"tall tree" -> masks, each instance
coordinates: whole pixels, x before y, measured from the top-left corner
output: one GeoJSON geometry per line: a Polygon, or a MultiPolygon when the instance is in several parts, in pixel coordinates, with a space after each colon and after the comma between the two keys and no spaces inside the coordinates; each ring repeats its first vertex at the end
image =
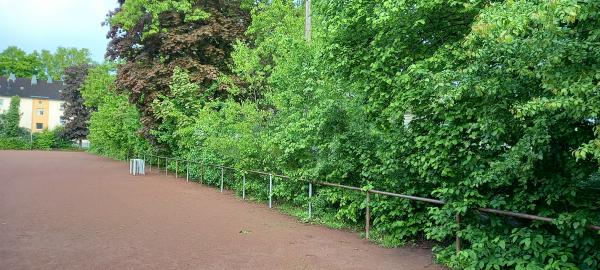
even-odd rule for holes
{"type": "Polygon", "coordinates": [[[2,118],[3,122],[3,134],[0,134],[6,137],[18,137],[22,134],[21,130],[19,126],[20,120],[21,115],[19,110],[20,106],[20,97],[14,95],[11,99],[10,106],[8,110],[2,118]]]}
{"type": "Polygon", "coordinates": [[[88,71],[91,67],[86,64],[65,68],[65,79],[64,81],[66,85],[64,89],[61,93],[61,97],[65,100],[64,109],[64,116],[66,120],[63,136],[71,140],[78,140],[80,144],[82,139],[86,138],[88,131],[87,121],[90,119],[90,110],[85,106],[83,98],[81,94],[81,90],[84,84],[88,71]]]}
{"type": "Polygon", "coordinates": [[[65,68],[72,66],[84,64],[90,64],[93,62],[91,58],[91,54],[88,48],[83,48],[81,49],[73,48],[58,47],[54,53],[47,50],[42,50],[40,56],[40,60],[48,76],[55,80],[60,80],[64,74],[65,68]]]}
{"type": "Polygon", "coordinates": [[[116,156],[124,158],[132,152],[140,153],[147,149],[148,145],[147,141],[142,138],[138,132],[141,126],[137,109],[133,105],[128,103],[127,96],[122,94],[118,94],[114,91],[115,67],[113,63],[109,62],[96,66],[89,71],[81,91],[86,106],[92,110],[89,122],[89,133],[87,138],[90,142],[90,151],[103,155],[116,156]]]}
{"type": "MultiPolygon", "coordinates": [[[[169,84],[175,67],[179,67],[190,74],[191,80],[201,86],[199,91],[203,91],[217,82],[220,76],[230,74],[230,55],[235,41],[241,39],[249,21],[249,11],[241,8],[242,0],[227,1],[223,0],[171,0],[167,1],[149,0],[120,0],[120,6],[110,16],[107,21],[110,26],[108,36],[111,40],[108,47],[107,58],[124,60],[118,71],[116,83],[117,90],[128,94],[130,101],[138,107],[142,114],[145,135],[149,135],[149,130],[156,127],[159,122],[151,105],[160,94],[170,96],[169,84]]],[[[229,87],[223,85],[209,98],[213,99],[227,95],[229,87]]]]}
{"type": "Polygon", "coordinates": [[[34,75],[44,78],[45,74],[44,71],[43,66],[39,58],[39,54],[36,52],[29,54],[19,48],[15,46],[11,46],[6,49],[0,53],[0,75],[7,75],[11,73],[15,74],[17,78],[18,77],[30,77],[34,75]]]}

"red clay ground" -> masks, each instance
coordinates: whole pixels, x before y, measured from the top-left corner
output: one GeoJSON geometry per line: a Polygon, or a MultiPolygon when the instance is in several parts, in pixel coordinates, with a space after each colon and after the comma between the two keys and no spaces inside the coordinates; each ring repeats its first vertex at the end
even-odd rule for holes
{"type": "Polygon", "coordinates": [[[0,151],[0,269],[277,269],[440,269],[432,263],[430,250],[409,248],[385,249],[368,242],[353,233],[329,229],[320,226],[300,223],[293,218],[259,204],[245,202],[228,193],[222,194],[215,189],[161,175],[129,176],[127,164],[98,157],[86,153],[52,152],[0,151]]]}

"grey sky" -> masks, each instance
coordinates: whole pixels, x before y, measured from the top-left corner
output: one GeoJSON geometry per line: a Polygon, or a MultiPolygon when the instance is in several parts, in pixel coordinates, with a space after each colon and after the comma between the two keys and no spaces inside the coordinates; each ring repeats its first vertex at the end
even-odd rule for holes
{"type": "Polygon", "coordinates": [[[117,0],[0,0],[0,52],[7,47],[14,45],[28,52],[45,49],[53,51],[59,46],[66,47],[88,48],[92,53],[93,60],[102,63],[107,43],[106,35],[108,28],[100,26],[107,12],[117,6],[117,0]]]}

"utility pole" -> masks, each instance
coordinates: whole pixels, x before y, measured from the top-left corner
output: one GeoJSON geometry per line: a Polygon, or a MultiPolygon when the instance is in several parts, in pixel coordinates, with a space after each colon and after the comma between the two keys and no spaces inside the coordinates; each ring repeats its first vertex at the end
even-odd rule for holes
{"type": "Polygon", "coordinates": [[[305,3],[305,38],[308,44],[309,43],[310,45],[311,41],[312,32],[311,13],[311,0],[306,0],[305,3]]]}

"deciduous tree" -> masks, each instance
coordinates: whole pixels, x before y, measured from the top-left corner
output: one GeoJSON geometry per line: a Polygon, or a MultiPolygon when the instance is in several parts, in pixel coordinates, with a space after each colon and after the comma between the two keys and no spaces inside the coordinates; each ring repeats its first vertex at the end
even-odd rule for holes
{"type": "Polygon", "coordinates": [[[44,78],[45,74],[43,66],[39,58],[39,54],[36,52],[29,54],[15,46],[10,46],[0,53],[0,75],[5,76],[12,73],[17,77],[23,77],[28,78],[34,75],[38,76],[40,78],[44,78]]]}
{"type": "MultiPolygon", "coordinates": [[[[169,82],[175,68],[178,67],[190,73],[190,79],[201,87],[201,91],[216,83],[220,76],[230,74],[230,54],[233,49],[233,44],[236,40],[244,38],[243,34],[249,21],[249,12],[240,7],[242,1],[206,0],[193,1],[189,0],[182,1],[129,0],[120,2],[120,7],[115,10],[107,20],[111,29],[107,36],[111,39],[108,49],[107,57],[124,61],[118,71],[116,82],[117,91],[128,94],[130,101],[138,107],[142,114],[142,121],[144,125],[144,134],[149,135],[149,130],[155,128],[159,122],[151,105],[158,95],[172,95],[169,91],[169,82]]],[[[228,86],[224,84],[208,99],[214,99],[228,95],[228,86]]]]}
{"type": "Polygon", "coordinates": [[[19,137],[24,134],[19,126],[21,116],[20,109],[20,97],[14,95],[11,99],[9,108],[2,118],[3,122],[2,126],[3,128],[3,136],[11,138],[12,137],[19,137]]]}
{"type": "Polygon", "coordinates": [[[65,71],[65,79],[64,81],[66,85],[64,89],[61,93],[61,97],[65,100],[63,117],[65,117],[66,121],[63,136],[71,140],[78,140],[81,144],[81,140],[85,139],[88,133],[87,121],[89,120],[90,114],[89,108],[84,104],[84,100],[81,94],[81,90],[85,81],[88,72],[91,67],[85,64],[69,67],[65,71]]]}
{"type": "Polygon", "coordinates": [[[54,53],[47,50],[42,50],[40,56],[40,60],[47,74],[51,78],[56,81],[61,80],[65,70],[67,67],[85,64],[92,64],[91,55],[89,49],[83,48],[82,49],[72,48],[58,47],[54,53]]]}
{"type": "Polygon", "coordinates": [[[140,120],[140,116],[135,106],[128,103],[127,96],[115,92],[114,82],[115,78],[114,71],[116,64],[108,62],[90,69],[84,83],[81,94],[84,99],[84,105],[92,110],[89,122],[89,131],[88,138],[90,142],[90,151],[103,155],[107,155],[113,157],[125,158],[133,153],[143,153],[148,150],[149,146],[148,142],[142,138],[139,132],[141,128],[140,120]]]}

